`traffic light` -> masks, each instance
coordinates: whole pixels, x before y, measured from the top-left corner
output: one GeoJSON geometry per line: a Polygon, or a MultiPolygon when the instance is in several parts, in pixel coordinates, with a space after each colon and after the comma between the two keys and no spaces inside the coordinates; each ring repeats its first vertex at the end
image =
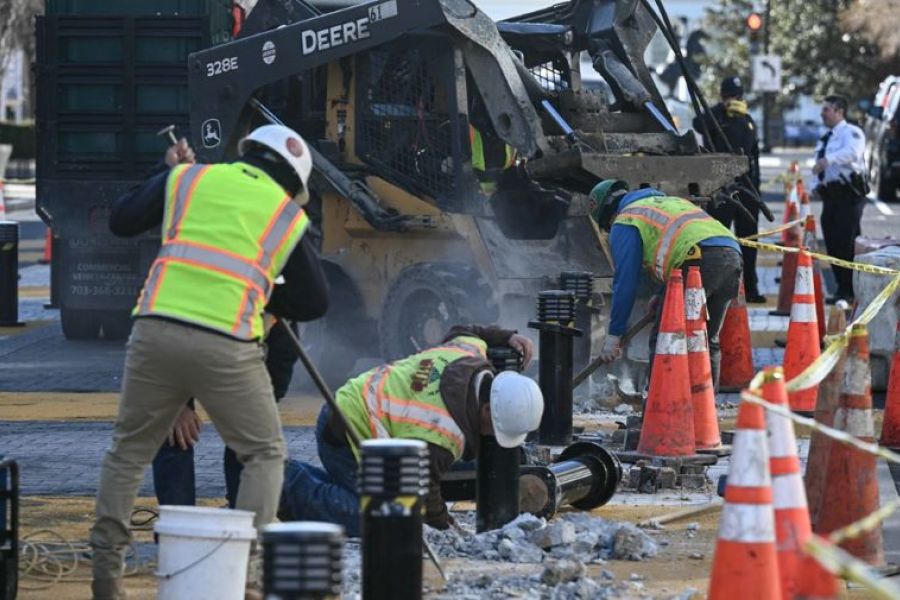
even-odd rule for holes
{"type": "Polygon", "coordinates": [[[750,51],[751,54],[759,54],[760,48],[760,44],[763,33],[763,28],[765,24],[763,16],[759,13],[753,12],[748,15],[746,19],[746,24],[748,36],[750,51]]]}

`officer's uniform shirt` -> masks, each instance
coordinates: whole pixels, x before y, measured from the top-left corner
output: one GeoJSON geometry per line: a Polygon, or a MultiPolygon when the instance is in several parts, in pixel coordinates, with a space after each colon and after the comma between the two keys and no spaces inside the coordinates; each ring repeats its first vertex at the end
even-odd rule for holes
{"type": "MultiPolygon", "coordinates": [[[[864,156],[865,144],[865,138],[862,129],[843,120],[833,127],[825,147],[824,157],[829,161],[824,173],[824,178],[820,181],[817,176],[813,176],[812,181],[815,187],[833,182],[843,182],[842,176],[848,180],[854,172],[862,176],[865,172],[865,160],[864,156]]],[[[823,143],[821,138],[817,144],[813,160],[820,155],[823,143]]]]}

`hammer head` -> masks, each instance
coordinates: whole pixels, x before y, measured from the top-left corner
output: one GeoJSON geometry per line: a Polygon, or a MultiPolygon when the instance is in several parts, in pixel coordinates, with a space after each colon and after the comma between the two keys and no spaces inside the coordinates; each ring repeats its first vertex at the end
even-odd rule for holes
{"type": "Polygon", "coordinates": [[[168,136],[169,141],[173,144],[177,144],[177,139],[174,133],[175,128],[175,124],[171,124],[157,131],[157,135],[161,137],[168,136]]]}

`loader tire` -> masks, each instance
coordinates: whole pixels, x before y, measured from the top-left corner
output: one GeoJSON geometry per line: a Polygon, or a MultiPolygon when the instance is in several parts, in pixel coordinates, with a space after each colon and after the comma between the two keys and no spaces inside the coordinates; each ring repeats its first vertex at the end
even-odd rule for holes
{"type": "Polygon", "coordinates": [[[481,323],[493,323],[498,317],[498,309],[490,286],[473,267],[458,263],[419,263],[405,268],[393,282],[384,303],[378,325],[379,337],[382,359],[394,360],[439,344],[451,326],[458,324],[481,323]]]}

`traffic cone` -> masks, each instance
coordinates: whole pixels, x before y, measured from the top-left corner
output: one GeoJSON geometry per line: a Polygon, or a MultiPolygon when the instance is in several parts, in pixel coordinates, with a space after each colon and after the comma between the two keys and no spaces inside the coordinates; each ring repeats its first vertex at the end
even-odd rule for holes
{"type": "Polygon", "coordinates": [[[41,257],[38,261],[39,264],[50,264],[52,257],[52,230],[48,227],[45,234],[45,241],[42,258],[41,257]]]}
{"type": "MultiPolygon", "coordinates": [[[[823,484],[832,442],[831,438],[813,429],[811,433],[810,446],[804,480],[811,522],[815,525],[821,504],[823,484]]],[[[846,353],[842,352],[838,361],[819,386],[814,417],[817,422],[830,427],[834,425],[834,414],[838,406],[841,386],[843,379],[846,353]]],[[[846,327],[846,313],[844,309],[845,303],[842,302],[832,308],[829,315],[827,330],[828,335],[840,334],[846,327]]]]}
{"type": "Polygon", "coordinates": [[[687,344],[692,402],[695,443],[697,450],[718,447],[721,443],[708,343],[706,322],[707,318],[705,294],[699,266],[691,266],[688,271],[687,284],[685,294],[686,324],[687,344]]]}
{"type": "MultiPolygon", "coordinates": [[[[785,253],[782,257],[782,268],[776,309],[769,312],[776,316],[786,316],[790,314],[794,289],[795,277],[798,261],[797,253],[785,253]]],[[[799,227],[795,226],[790,228],[784,232],[783,246],[793,248],[800,247],[800,238],[799,227]]],[[[797,218],[797,205],[790,202],[788,206],[789,215],[788,222],[797,218]]]]}
{"type": "Polygon", "coordinates": [[[796,186],[796,196],[798,200],[799,209],[797,218],[804,219],[809,215],[811,210],[809,197],[805,190],[803,179],[798,179],[796,186]]]}
{"type": "Polygon", "coordinates": [[[731,303],[727,312],[720,334],[720,341],[725,339],[726,343],[721,344],[721,355],[719,381],[719,390],[724,392],[737,391],[747,386],[755,374],[754,370],[750,328],[743,282],[739,283],[739,294],[731,303]]]}
{"type": "MultiPolygon", "coordinates": [[[[825,326],[824,295],[821,268],[818,262],[813,261],[813,277],[816,302],[816,311],[820,345],[826,333],[825,326]]],[[[809,252],[818,252],[817,235],[816,231],[815,218],[812,214],[805,217],[804,232],[802,244],[809,252]]]]}
{"type": "Polygon", "coordinates": [[[775,543],[775,529],[768,449],[766,439],[766,418],[762,407],[743,400],[739,408],[729,470],[712,569],[708,596],[709,600],[733,600],[737,599],[780,600],[782,596],[779,584],[778,562],[775,543]]]}
{"type": "MultiPolygon", "coordinates": [[[[771,411],[766,413],[776,532],[776,538],[781,590],[784,598],[792,598],[796,595],[799,566],[804,554],[804,545],[812,534],[806,496],[801,475],[801,470],[793,424],[787,417],[771,411]]],[[[764,372],[760,396],[772,404],[788,407],[783,370],[779,367],[769,367],[764,372]]]]}
{"type": "Polygon", "coordinates": [[[797,579],[796,600],[836,600],[839,596],[840,585],[835,575],[823,567],[813,556],[807,554],[800,560],[797,579]]]}
{"type": "Polygon", "coordinates": [[[694,434],[690,380],[685,329],[684,287],[680,269],[675,269],[670,276],[666,288],[665,298],[650,378],[648,397],[645,404],[641,433],[637,449],[639,453],[654,456],[681,456],[694,454],[694,434]]]}
{"type": "MultiPolygon", "coordinates": [[[[783,223],[787,223],[797,217],[792,215],[792,205],[796,207],[799,203],[799,199],[797,196],[797,184],[799,177],[799,166],[796,161],[792,161],[789,166],[784,181],[785,206],[784,209],[783,223]]],[[[781,238],[782,244],[786,244],[790,234],[790,230],[786,230],[781,233],[781,238]]]]}
{"type": "MultiPolygon", "coordinates": [[[[876,457],[845,444],[833,443],[825,476],[821,505],[816,524],[816,532],[826,534],[845,526],[875,512],[879,507],[879,494],[876,470],[876,457]]],[[[864,325],[858,324],[851,328],[839,405],[835,415],[835,428],[843,431],[870,443],[874,441],[871,394],[871,377],[869,366],[868,336],[864,325]]],[[[880,524],[869,531],[841,543],[840,547],[860,559],[874,565],[884,564],[882,529],[880,524]]]]}
{"type": "Polygon", "coordinates": [[[884,419],[880,441],[880,445],[895,449],[900,448],[900,318],[898,321],[895,336],[895,345],[886,393],[884,419]]]}
{"type": "MultiPolygon", "coordinates": [[[[802,249],[799,254],[791,313],[784,359],[785,376],[790,380],[797,376],[808,366],[819,357],[821,351],[816,317],[814,288],[811,257],[802,249]]],[[[817,386],[813,386],[804,390],[789,393],[790,406],[793,411],[813,412],[816,404],[817,386]]]]}

